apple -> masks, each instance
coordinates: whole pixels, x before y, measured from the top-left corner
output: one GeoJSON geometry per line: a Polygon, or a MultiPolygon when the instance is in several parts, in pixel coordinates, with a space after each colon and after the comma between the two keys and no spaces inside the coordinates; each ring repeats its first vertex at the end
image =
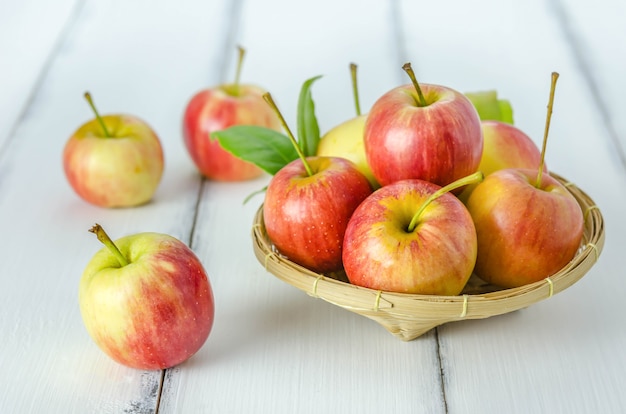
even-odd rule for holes
{"type": "Polygon", "coordinates": [[[525,169],[515,168],[498,170],[487,176],[483,182],[477,185],[470,194],[466,204],[476,227],[478,243],[478,254],[475,270],[476,275],[488,282],[506,288],[518,287],[547,278],[562,268],[573,259],[580,246],[583,233],[584,218],[579,204],[565,186],[544,171],[545,152],[558,72],[553,72],[551,90],[540,164],[537,169],[525,169]]]}
{"type": "Polygon", "coordinates": [[[235,125],[255,125],[280,130],[280,122],[271,109],[267,106],[262,97],[265,92],[260,86],[239,83],[239,75],[243,60],[244,50],[239,48],[239,59],[237,67],[237,74],[234,83],[223,84],[197,92],[190,100],[185,109],[183,119],[183,137],[188,152],[200,173],[211,179],[223,181],[238,181],[249,180],[260,176],[263,172],[260,168],[253,164],[236,157],[222,148],[218,140],[211,136],[213,132],[222,130],[235,125]]]}
{"type": "Polygon", "coordinates": [[[318,273],[328,273],[342,270],[342,249],[345,230],[351,215],[357,207],[372,191],[368,180],[355,166],[351,161],[338,157],[307,157],[294,160],[281,169],[272,178],[266,191],[263,213],[265,225],[268,236],[278,251],[292,261],[318,273]]]}
{"type": "MultiPolygon", "coordinates": [[[[541,152],[539,148],[529,136],[516,126],[499,121],[482,121],[481,123],[483,134],[483,151],[478,169],[486,176],[500,169],[513,168],[521,168],[538,169],[541,162],[541,152]]],[[[474,186],[467,186],[459,196],[465,202],[469,196],[469,193],[473,190],[474,186]]]]}
{"type": "Polygon", "coordinates": [[[332,156],[345,158],[353,162],[356,166],[369,180],[373,188],[377,188],[380,186],[376,180],[367,161],[364,144],[364,131],[367,114],[361,114],[356,77],[357,66],[353,62],[350,66],[352,77],[352,81],[356,112],[356,116],[335,126],[325,133],[320,140],[317,151],[317,156],[332,156]]]}
{"type": "Polygon", "coordinates": [[[367,160],[377,181],[384,186],[399,180],[417,178],[443,186],[477,171],[483,148],[483,140],[479,116],[470,100],[461,93],[444,86],[429,84],[418,85],[409,63],[404,66],[414,85],[405,85],[392,89],[379,98],[371,108],[365,126],[364,141],[367,160]]]}
{"type": "Polygon", "coordinates": [[[483,151],[478,169],[486,175],[488,175],[497,170],[508,168],[521,168],[538,169],[541,161],[541,152],[539,148],[529,136],[516,126],[506,123],[498,121],[482,121],[481,123],[483,134],[483,151]]]}
{"type": "Polygon", "coordinates": [[[477,236],[471,216],[460,200],[449,191],[482,179],[482,173],[477,172],[443,187],[420,179],[400,180],[376,190],[358,206],[349,221],[344,238],[343,261],[347,278],[352,284],[378,290],[415,294],[454,295],[461,293],[472,273],[477,254],[477,236]]]}
{"type": "Polygon", "coordinates": [[[329,156],[346,158],[354,163],[358,170],[366,176],[373,188],[378,188],[380,186],[373,174],[369,165],[366,157],[363,137],[367,114],[361,114],[338,125],[327,131],[321,139],[319,143],[317,154],[319,156],[329,156]]]}
{"type": "Polygon", "coordinates": [[[105,245],[88,263],[80,280],[79,302],[82,319],[89,334],[98,346],[110,357],[119,363],[133,368],[149,370],[164,369],[180,364],[196,353],[208,338],[214,319],[214,300],[211,286],[203,266],[191,249],[174,237],[157,233],[143,233],[126,236],[113,242],[97,223],[91,230],[105,245]]]}
{"type": "Polygon", "coordinates": [[[119,114],[100,116],[88,91],[85,96],[96,117],[80,126],[67,141],[63,153],[63,166],[67,180],[76,193],[83,199],[92,204],[103,207],[129,207],[144,204],[152,198],[160,182],[164,166],[163,150],[158,136],[147,123],[133,115],[119,114]]]}
{"type": "Polygon", "coordinates": [[[583,214],[577,201],[566,188],[550,175],[544,174],[537,185],[537,169],[505,169],[494,172],[474,188],[466,202],[466,206],[472,217],[476,228],[478,241],[478,255],[474,272],[482,279],[492,284],[507,288],[518,287],[541,280],[554,274],[569,262],[575,255],[580,245],[583,231],[583,214]]]}

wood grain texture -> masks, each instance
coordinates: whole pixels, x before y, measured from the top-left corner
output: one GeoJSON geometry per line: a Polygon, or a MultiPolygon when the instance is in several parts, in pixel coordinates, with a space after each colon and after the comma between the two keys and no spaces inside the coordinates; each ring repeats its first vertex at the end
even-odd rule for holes
{"type": "Polygon", "coordinates": [[[52,3],[35,0],[27,0],[18,2],[0,1],[0,92],[0,156],[3,145],[19,122],[20,117],[24,116],[31,98],[45,73],[50,61],[56,55],[58,46],[63,40],[65,28],[80,8],[82,2],[78,0],[63,0],[52,3]]]}
{"type": "Polygon", "coordinates": [[[620,151],[626,135],[622,44],[626,33],[621,17],[625,6],[616,0],[604,0],[589,5],[579,0],[439,2],[375,1],[320,0],[310,4],[284,1],[132,1],[88,2],[65,0],[49,5],[37,0],[0,3],[0,231],[3,237],[0,252],[0,413],[155,413],[185,413],[287,413],[354,412],[437,413],[622,412],[626,404],[626,360],[621,298],[626,294],[621,259],[626,244],[625,197],[626,172],[620,151]],[[600,205],[607,224],[605,248],[598,264],[576,285],[550,299],[514,313],[488,319],[447,324],[411,342],[401,342],[372,321],[309,296],[269,275],[253,256],[250,234],[253,216],[262,200],[260,195],[244,205],[243,198],[267,184],[269,176],[237,185],[202,181],[181,143],[181,118],[186,102],[198,90],[233,78],[237,43],[248,50],[241,79],[269,89],[294,130],[297,98],[303,80],[322,74],[312,89],[322,133],[354,115],[348,65],[357,62],[363,113],[388,89],[408,81],[400,66],[410,60],[421,82],[446,84],[462,91],[494,89],[514,104],[516,122],[539,144],[542,138],[551,70],[560,72],[547,159],[548,167],[583,188],[600,205]],[[108,359],[89,338],[80,319],[77,298],[78,280],[88,260],[101,245],[86,231],[96,220],[115,238],[141,231],[165,232],[186,241],[203,261],[213,285],[216,302],[215,324],[206,345],[189,361],[164,372],[143,372],[125,368],[108,359]],[[144,118],[160,134],[165,150],[166,172],[153,202],[141,208],[106,210],[87,205],[73,193],[62,174],[61,151],[69,135],[92,115],[81,94],[89,89],[102,113],[127,112],[144,118]]]}
{"type": "Polygon", "coordinates": [[[0,403],[3,412],[74,412],[141,413],[154,412],[161,387],[161,372],[141,372],[119,366],[99,351],[82,326],[77,299],[78,281],[87,261],[102,246],[87,231],[94,222],[102,224],[113,238],[142,231],[165,232],[189,243],[201,181],[185,152],[181,134],[181,119],[186,102],[199,86],[220,81],[222,47],[229,22],[221,17],[226,14],[223,3],[115,2],[88,2],[68,25],[66,40],[61,44],[28,108],[28,117],[23,117],[4,153],[0,167],[0,225],[5,242],[0,253],[3,279],[1,325],[6,334],[0,346],[0,364],[3,368],[0,403]],[[73,194],[62,173],[61,154],[65,142],[78,126],[93,117],[81,94],[89,89],[102,113],[127,112],[139,116],[153,126],[163,143],[166,161],[163,179],[152,203],[135,209],[105,210],[88,205],[73,194]],[[207,16],[215,16],[211,25],[206,24],[207,16]]]}

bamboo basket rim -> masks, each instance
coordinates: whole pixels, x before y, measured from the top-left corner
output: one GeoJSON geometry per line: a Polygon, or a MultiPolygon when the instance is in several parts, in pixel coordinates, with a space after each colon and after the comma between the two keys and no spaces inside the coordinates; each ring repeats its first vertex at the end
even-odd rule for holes
{"type": "Polygon", "coordinates": [[[542,300],[547,299],[571,286],[583,277],[598,260],[604,246],[605,237],[604,220],[600,209],[591,198],[581,189],[557,174],[551,173],[575,197],[584,214],[583,238],[576,256],[563,268],[551,276],[537,282],[519,287],[503,289],[487,284],[472,276],[468,285],[477,282],[477,288],[467,289],[457,296],[446,296],[398,293],[371,289],[353,285],[330,276],[316,273],[293,262],[278,253],[266,233],[263,220],[263,204],[256,212],[252,229],[253,247],[256,258],[269,273],[312,296],[377,321],[391,333],[403,340],[411,340],[437,326],[449,322],[467,319],[481,319],[522,309],[542,300]]]}

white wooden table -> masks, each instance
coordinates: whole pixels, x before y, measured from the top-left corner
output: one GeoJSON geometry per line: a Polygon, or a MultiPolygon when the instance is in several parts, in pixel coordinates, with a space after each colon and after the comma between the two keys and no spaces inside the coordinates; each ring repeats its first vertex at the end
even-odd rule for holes
{"type": "Polygon", "coordinates": [[[383,413],[618,413],[626,411],[626,330],[624,325],[626,212],[626,28],[626,2],[615,0],[588,2],[577,0],[375,1],[322,0],[170,1],[0,0],[0,413],[383,413]],[[322,73],[313,91],[323,131],[354,115],[347,64],[358,63],[362,106],[366,110],[380,94],[408,80],[400,66],[410,60],[421,82],[445,84],[465,92],[495,88],[514,105],[516,123],[540,143],[543,131],[551,70],[560,72],[547,159],[550,168],[574,182],[591,195],[602,210],[607,226],[605,248],[598,264],[577,284],[548,300],[504,316],[444,325],[411,342],[399,341],[374,322],[307,295],[269,275],[253,256],[250,233],[253,214],[263,200],[260,196],[243,206],[243,198],[266,183],[269,177],[242,184],[222,184],[201,180],[182,145],[181,118],[186,101],[198,90],[233,78],[237,43],[248,49],[242,80],[267,87],[293,126],[298,92],[303,80],[322,73]],[[87,262],[100,245],[86,230],[97,220],[115,237],[143,231],[165,232],[186,241],[205,263],[216,297],[215,325],[207,343],[191,360],[165,372],[142,372],[117,365],[97,348],[82,325],[77,299],[78,280],[87,262]],[[81,94],[89,89],[102,112],[128,112],[146,119],[162,137],[166,156],[166,171],[153,203],[139,208],[107,210],[87,205],[72,192],[62,172],[61,151],[69,135],[92,115],[81,94]]]}

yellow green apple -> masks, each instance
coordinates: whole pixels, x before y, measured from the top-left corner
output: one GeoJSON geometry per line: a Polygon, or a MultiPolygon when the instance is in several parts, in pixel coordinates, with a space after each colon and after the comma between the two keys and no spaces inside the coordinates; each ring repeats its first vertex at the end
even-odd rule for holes
{"type": "Polygon", "coordinates": [[[367,114],[362,114],[346,121],[329,130],[320,140],[317,152],[317,156],[328,156],[341,157],[352,161],[360,172],[364,174],[370,182],[374,189],[380,186],[374,177],[366,158],[363,136],[365,124],[367,118],[367,114]]]}

